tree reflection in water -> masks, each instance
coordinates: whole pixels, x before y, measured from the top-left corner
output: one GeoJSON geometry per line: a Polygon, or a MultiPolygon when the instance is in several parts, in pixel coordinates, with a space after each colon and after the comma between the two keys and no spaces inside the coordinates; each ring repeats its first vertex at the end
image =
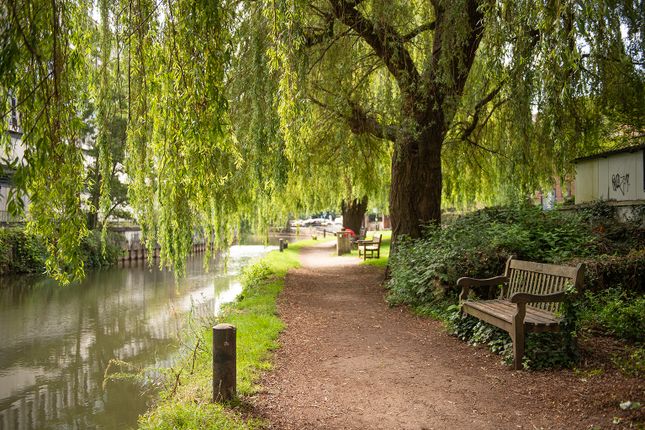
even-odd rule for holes
{"type": "Polygon", "coordinates": [[[145,411],[154,391],[149,389],[143,390],[139,380],[110,380],[104,385],[104,374],[110,360],[122,360],[137,368],[163,367],[171,365],[177,350],[177,335],[191,311],[196,318],[212,316],[222,304],[233,300],[242,289],[235,276],[244,264],[268,250],[263,246],[238,246],[232,248],[226,267],[219,260],[212,263],[210,273],[205,273],[201,256],[192,257],[188,263],[186,277],[175,284],[174,274],[142,265],[89,273],[85,281],[77,285],[61,287],[46,279],[34,277],[0,278],[0,430],[54,428],[87,429],[121,429],[136,425],[137,416],[145,411]]]}

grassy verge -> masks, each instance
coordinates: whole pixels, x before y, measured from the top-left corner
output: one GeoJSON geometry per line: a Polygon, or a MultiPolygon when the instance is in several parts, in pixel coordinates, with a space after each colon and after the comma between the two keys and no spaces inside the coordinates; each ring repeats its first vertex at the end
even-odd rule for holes
{"type": "Polygon", "coordinates": [[[251,429],[259,427],[261,423],[256,420],[243,417],[244,397],[254,393],[257,389],[256,382],[261,372],[270,368],[270,351],[278,346],[276,340],[284,325],[276,315],[276,299],[284,284],[284,277],[289,269],[299,266],[299,249],[321,242],[309,240],[292,244],[282,253],[274,251],[246,269],[242,276],[244,289],[238,300],[225,308],[219,317],[201,323],[187,334],[184,343],[198,346],[185,352],[184,357],[176,367],[168,370],[167,385],[162,391],[160,400],[155,407],[139,420],[140,429],[251,429]],[[237,367],[238,399],[226,405],[212,404],[212,326],[221,322],[231,323],[237,327],[237,367]]]}

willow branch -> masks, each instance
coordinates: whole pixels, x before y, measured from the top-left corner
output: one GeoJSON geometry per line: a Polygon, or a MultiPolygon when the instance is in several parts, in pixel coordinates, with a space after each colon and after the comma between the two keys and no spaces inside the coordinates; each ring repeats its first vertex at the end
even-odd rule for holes
{"type": "Polygon", "coordinates": [[[7,111],[3,113],[0,113],[0,118],[3,118],[10,114],[14,109],[17,109],[23,104],[30,99],[39,88],[52,76],[52,72],[48,73],[34,88],[32,88],[28,94],[20,100],[17,101],[15,107],[12,107],[7,111]]]}
{"type": "Polygon", "coordinates": [[[369,45],[385,64],[389,71],[397,81],[402,92],[409,94],[413,92],[420,78],[418,71],[410,53],[403,42],[401,35],[390,25],[382,23],[378,27],[354,7],[360,2],[344,0],[329,0],[336,19],[351,28],[369,45]]]}
{"type": "Polygon", "coordinates": [[[387,126],[382,124],[374,117],[370,115],[360,106],[356,102],[350,101],[351,113],[350,117],[346,117],[346,121],[354,134],[369,134],[378,138],[394,142],[397,136],[396,128],[392,126],[387,126]]]}
{"type": "Polygon", "coordinates": [[[477,127],[482,109],[496,97],[502,89],[505,82],[503,80],[500,84],[476,104],[474,112],[472,116],[472,120],[468,126],[464,128],[461,134],[462,139],[468,140],[477,127]]]}
{"type": "Polygon", "coordinates": [[[426,31],[433,30],[436,28],[436,23],[434,20],[433,22],[427,23],[419,26],[411,31],[405,35],[401,36],[400,39],[403,42],[407,42],[413,39],[420,34],[426,31]]]}
{"type": "Polygon", "coordinates": [[[382,124],[374,117],[370,115],[354,101],[347,101],[351,109],[350,114],[341,112],[311,96],[310,100],[318,106],[330,112],[339,118],[343,120],[354,134],[367,134],[383,140],[394,141],[397,135],[397,131],[396,127],[382,124]]]}

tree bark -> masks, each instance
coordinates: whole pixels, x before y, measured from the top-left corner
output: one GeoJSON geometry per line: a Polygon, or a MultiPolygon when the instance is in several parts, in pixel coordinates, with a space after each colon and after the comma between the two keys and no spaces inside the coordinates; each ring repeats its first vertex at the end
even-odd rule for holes
{"type": "Polygon", "coordinates": [[[451,3],[432,1],[435,22],[427,23],[412,31],[409,37],[399,33],[394,25],[386,20],[372,21],[364,11],[357,7],[360,2],[347,0],[329,0],[331,11],[335,18],[347,26],[370,47],[396,81],[401,95],[401,122],[395,127],[387,127],[379,122],[377,116],[370,114],[357,103],[353,103],[351,112],[345,119],[353,132],[359,134],[370,134],[375,137],[395,141],[391,170],[390,211],[393,231],[392,246],[400,235],[407,235],[415,239],[422,235],[424,225],[441,222],[442,169],[441,162],[441,150],[444,138],[457,110],[484,31],[484,18],[480,0],[468,0],[457,11],[451,3]],[[423,70],[418,70],[407,42],[423,31],[434,31],[431,52],[423,70]],[[468,28],[455,28],[453,18],[458,13],[467,16],[468,28]],[[386,132],[392,128],[395,132],[386,132]]]}
{"type": "Polygon", "coordinates": [[[441,195],[442,185],[441,152],[443,133],[439,130],[421,133],[417,138],[408,138],[396,143],[392,161],[390,197],[390,212],[394,242],[402,233],[416,239],[423,233],[423,226],[432,223],[439,223],[441,219],[441,195]]]}
{"type": "Polygon", "coordinates": [[[363,224],[364,215],[366,211],[368,199],[365,195],[361,200],[355,199],[348,202],[344,201],[341,203],[341,207],[343,218],[343,226],[352,230],[358,235],[363,224]]]}

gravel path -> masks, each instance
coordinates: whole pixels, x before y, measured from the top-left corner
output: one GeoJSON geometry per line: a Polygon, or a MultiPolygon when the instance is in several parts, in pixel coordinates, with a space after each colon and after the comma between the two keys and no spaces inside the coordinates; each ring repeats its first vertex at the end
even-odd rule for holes
{"type": "Polygon", "coordinates": [[[263,389],[251,399],[252,413],[266,419],[270,429],[585,429],[595,425],[601,428],[627,428],[644,417],[641,412],[628,414],[618,408],[618,402],[626,400],[643,400],[643,381],[625,378],[616,372],[585,378],[571,371],[515,372],[500,363],[500,358],[483,348],[474,348],[446,334],[439,322],[412,315],[406,308],[389,308],[384,300],[383,269],[358,265],[359,259],[333,257],[333,247],[327,244],[303,250],[301,256],[303,267],[289,272],[278,305],[279,313],[287,326],[280,339],[282,347],[275,353],[275,368],[266,374],[261,382],[263,389]],[[611,424],[616,416],[620,418],[620,424],[611,424]]]}

